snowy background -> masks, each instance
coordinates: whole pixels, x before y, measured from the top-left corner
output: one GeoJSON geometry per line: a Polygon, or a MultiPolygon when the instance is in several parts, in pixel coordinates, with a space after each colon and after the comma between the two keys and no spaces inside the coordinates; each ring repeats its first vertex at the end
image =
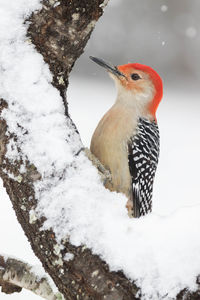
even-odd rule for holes
{"type": "MultiPolygon", "coordinates": [[[[168,1],[135,1],[131,0],[127,1],[111,0],[110,4],[105,13],[97,25],[93,35],[88,44],[85,54],[80,58],[75,67],[70,82],[70,87],[68,91],[69,107],[71,115],[77,126],[84,144],[89,146],[91,135],[103,113],[111,106],[115,98],[115,92],[114,85],[105,72],[89,61],[88,56],[93,55],[106,59],[116,64],[121,64],[129,62],[139,62],[151,65],[164,77],[164,98],[157,114],[161,137],[161,155],[154,188],[153,208],[155,216],[164,220],[168,215],[171,222],[171,232],[163,232],[175,240],[177,236],[172,234],[176,226],[184,223],[181,217],[185,217],[185,227],[181,228],[187,242],[183,246],[184,251],[200,251],[196,246],[186,249],[188,244],[192,244],[198,225],[198,214],[191,224],[187,224],[187,219],[194,210],[199,211],[200,199],[199,195],[200,141],[200,105],[198,81],[200,80],[199,50],[200,40],[200,23],[196,15],[200,5],[198,1],[193,0],[189,2],[184,0],[168,1]],[[187,233],[188,228],[194,228],[194,234],[191,238],[187,233]],[[176,213],[177,219],[173,218],[176,213]]],[[[1,253],[9,254],[27,261],[32,264],[39,263],[33,254],[20,227],[17,222],[9,200],[1,185],[0,191],[1,207],[0,229],[1,239],[1,253]]],[[[17,295],[7,296],[0,293],[0,299],[40,299],[30,293],[24,292],[17,295]]],[[[172,250],[176,251],[176,243],[172,243],[172,250]]],[[[176,268],[176,260],[171,264],[176,268]]],[[[155,243],[155,248],[160,246],[155,243]]]]}

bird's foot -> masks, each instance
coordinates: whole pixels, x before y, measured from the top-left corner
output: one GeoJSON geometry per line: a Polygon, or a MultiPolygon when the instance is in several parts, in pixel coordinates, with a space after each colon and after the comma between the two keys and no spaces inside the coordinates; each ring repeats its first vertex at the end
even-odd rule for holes
{"type": "Polygon", "coordinates": [[[94,156],[88,148],[85,148],[84,151],[89,160],[93,163],[93,165],[97,168],[101,178],[101,180],[105,186],[107,182],[111,182],[112,180],[111,174],[110,174],[109,170],[107,170],[97,158],[98,157],[94,156]]]}
{"type": "Polygon", "coordinates": [[[130,200],[128,200],[126,204],[126,207],[128,211],[128,216],[131,218],[133,218],[134,213],[133,208],[133,202],[130,200]]]}

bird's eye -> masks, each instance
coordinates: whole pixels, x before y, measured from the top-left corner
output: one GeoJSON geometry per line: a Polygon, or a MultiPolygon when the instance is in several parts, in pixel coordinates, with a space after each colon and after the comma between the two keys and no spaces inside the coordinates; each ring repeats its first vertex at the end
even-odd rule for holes
{"type": "Polygon", "coordinates": [[[142,78],[138,75],[140,74],[135,73],[131,74],[132,81],[133,80],[138,80],[142,78]]]}

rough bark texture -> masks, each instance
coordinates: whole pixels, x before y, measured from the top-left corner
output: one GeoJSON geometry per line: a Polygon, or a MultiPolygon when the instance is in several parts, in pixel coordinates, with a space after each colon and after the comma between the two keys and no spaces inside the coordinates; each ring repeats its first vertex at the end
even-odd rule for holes
{"type": "Polygon", "coordinates": [[[21,292],[22,288],[24,288],[31,291],[45,299],[50,300],[63,300],[61,293],[54,293],[45,275],[38,277],[33,271],[31,266],[21,261],[11,258],[5,258],[2,256],[0,256],[0,286],[2,286],[2,292],[7,294],[11,294],[17,292],[21,292]]]}
{"type": "MultiPolygon", "coordinates": [[[[36,220],[34,216],[29,212],[36,206],[37,202],[35,198],[33,185],[34,181],[40,180],[40,175],[30,161],[26,161],[26,173],[20,174],[19,168],[23,161],[17,161],[13,164],[5,157],[6,151],[6,145],[8,141],[12,136],[8,133],[5,121],[0,120],[0,161],[1,167],[0,174],[11,200],[18,219],[24,230],[36,255],[38,256],[47,272],[53,279],[58,288],[63,294],[66,299],[107,299],[112,300],[116,299],[123,300],[136,299],[134,296],[138,290],[136,286],[126,279],[122,273],[110,273],[107,265],[98,256],[92,255],[90,250],[83,247],[76,248],[65,241],[65,248],[61,250],[57,244],[53,231],[39,231],[44,220],[36,220]],[[74,253],[74,259],[67,262],[63,258],[67,252],[74,253]],[[7,175],[7,172],[12,173],[17,180],[14,180],[7,175]]],[[[59,90],[64,102],[65,106],[66,117],[69,117],[68,112],[65,92],[68,84],[68,76],[76,60],[82,52],[88,40],[96,22],[103,12],[102,9],[107,1],[99,0],[49,1],[44,0],[42,10],[33,14],[29,20],[28,36],[37,49],[43,56],[45,61],[48,63],[53,74],[53,84],[59,90]]],[[[7,107],[6,101],[1,100],[1,110],[7,107]]]]}
{"type": "Polygon", "coordinates": [[[67,115],[68,111],[66,100],[66,89],[68,85],[68,76],[76,60],[82,53],[94,27],[96,22],[103,13],[102,9],[106,0],[81,0],[83,1],[77,0],[69,1],[63,0],[59,1],[53,0],[44,0],[42,10],[38,13],[34,13],[29,20],[30,24],[28,32],[31,40],[36,47],[37,50],[43,55],[44,59],[48,64],[54,76],[53,81],[54,86],[58,88],[65,104],[66,113],[67,115]]]}
{"type": "MultiPolygon", "coordinates": [[[[41,261],[46,271],[52,278],[60,291],[66,299],[95,300],[131,300],[138,299],[136,295],[139,289],[125,277],[122,272],[110,272],[106,263],[101,260],[98,256],[92,254],[90,250],[84,247],[74,247],[67,240],[63,242],[65,248],[60,248],[55,239],[55,234],[51,231],[41,231],[40,229],[44,220],[38,220],[31,212],[37,204],[35,197],[33,183],[41,178],[35,167],[28,160],[26,163],[26,173],[20,174],[19,167],[23,162],[19,160],[13,164],[6,157],[6,145],[9,139],[16,137],[8,133],[5,121],[0,120],[0,175],[3,180],[5,186],[11,200],[19,222],[28,238],[35,254],[41,261]],[[64,260],[64,255],[69,252],[74,255],[74,259],[69,261],[64,260]],[[10,178],[7,174],[8,171],[13,174],[17,180],[10,178]]],[[[65,92],[68,84],[68,76],[76,60],[83,51],[93,29],[95,23],[102,14],[102,9],[106,1],[100,0],[62,0],[58,2],[53,0],[43,0],[43,6],[42,10],[33,14],[29,20],[28,36],[39,52],[43,55],[44,59],[48,64],[53,74],[53,84],[59,90],[65,105],[66,117],[69,117],[65,92]]],[[[198,293],[192,294],[183,291],[176,299],[199,299],[198,293]]],[[[7,106],[6,100],[1,100],[0,111],[7,106]]]]}

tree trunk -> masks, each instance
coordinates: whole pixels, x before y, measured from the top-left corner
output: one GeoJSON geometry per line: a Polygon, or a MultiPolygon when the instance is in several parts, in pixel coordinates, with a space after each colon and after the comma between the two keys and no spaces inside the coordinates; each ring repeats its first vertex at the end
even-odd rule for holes
{"type": "MultiPolygon", "coordinates": [[[[43,223],[43,219],[35,220],[33,215],[30,213],[37,204],[33,184],[36,181],[42,178],[30,161],[26,161],[26,173],[21,174],[19,169],[23,162],[22,160],[12,163],[6,157],[6,146],[10,138],[13,138],[13,133],[9,135],[5,121],[1,119],[0,128],[0,155],[1,169],[0,174],[13,205],[18,219],[25,233],[29,240],[33,250],[36,255],[41,261],[45,270],[52,278],[60,291],[66,299],[125,299],[123,300],[135,299],[135,295],[138,290],[136,286],[126,279],[122,273],[111,273],[106,263],[101,260],[98,256],[92,254],[90,250],[84,247],[74,247],[68,242],[65,243],[65,249],[60,249],[55,238],[54,232],[47,230],[41,231],[41,227],[43,223]],[[74,255],[74,259],[67,262],[64,258],[65,254],[70,252],[74,255]],[[18,180],[14,180],[7,175],[8,171],[13,174],[18,180]]],[[[87,1],[89,0],[81,0],[69,1],[61,0],[59,5],[55,5],[55,1],[43,1],[41,10],[32,14],[29,20],[28,36],[39,52],[43,55],[44,59],[48,64],[53,75],[53,84],[59,91],[62,97],[65,107],[66,118],[69,118],[66,97],[66,90],[68,83],[68,76],[76,60],[81,54],[88,40],[96,22],[102,14],[107,1],[99,0],[87,1]]],[[[1,101],[1,111],[7,106],[6,99],[1,101]]]]}
{"type": "MultiPolygon", "coordinates": [[[[40,260],[45,270],[51,277],[60,291],[66,299],[92,300],[130,300],[139,299],[139,288],[128,280],[122,272],[110,272],[108,265],[97,256],[92,254],[85,246],[75,247],[67,240],[62,248],[58,244],[53,230],[41,230],[44,218],[37,219],[33,213],[34,209],[37,205],[37,200],[35,196],[34,182],[42,180],[41,176],[31,161],[16,160],[13,162],[6,158],[7,144],[11,138],[16,141],[15,133],[8,132],[5,120],[0,119],[0,163],[1,165],[0,174],[12,203],[18,219],[28,239],[35,254],[40,260]],[[64,258],[67,253],[73,254],[73,260],[66,261],[64,258]],[[26,164],[26,172],[22,173],[19,166],[26,164]],[[14,174],[15,179],[11,178],[8,173],[14,174]]],[[[53,84],[59,91],[64,103],[66,118],[71,122],[68,112],[66,96],[66,89],[68,85],[68,76],[77,58],[81,55],[86,44],[95,25],[102,13],[107,1],[103,0],[77,0],[71,1],[61,0],[58,2],[50,0],[43,0],[41,10],[32,14],[29,20],[30,24],[28,30],[28,35],[30,40],[35,46],[38,52],[41,53],[45,61],[53,74],[53,84]]],[[[198,292],[192,295],[184,291],[176,299],[198,299],[199,295],[198,292]]],[[[6,99],[1,99],[0,112],[7,108],[7,104],[6,99]]],[[[21,153],[21,149],[17,148],[18,152],[21,153]]]]}

